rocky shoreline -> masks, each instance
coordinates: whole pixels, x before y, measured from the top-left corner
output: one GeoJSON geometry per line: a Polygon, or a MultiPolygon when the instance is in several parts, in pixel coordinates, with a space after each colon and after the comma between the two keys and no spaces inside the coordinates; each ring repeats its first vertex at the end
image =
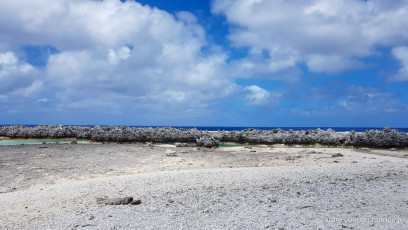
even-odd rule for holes
{"type": "Polygon", "coordinates": [[[275,129],[271,130],[248,129],[241,131],[219,131],[215,132],[201,131],[194,129],[178,129],[169,127],[151,128],[141,128],[122,126],[107,126],[103,127],[99,126],[94,127],[78,126],[46,125],[35,126],[37,127],[13,126],[6,126],[0,127],[0,137],[6,137],[14,139],[22,138],[26,139],[31,138],[74,138],[90,140],[100,142],[136,143],[141,142],[166,143],[176,142],[187,143],[193,143],[199,146],[210,147],[214,147],[218,146],[220,142],[225,142],[257,144],[313,145],[362,147],[375,148],[408,148],[408,133],[399,132],[397,129],[385,128],[381,131],[377,130],[369,130],[362,133],[358,133],[353,131],[345,133],[336,132],[330,129],[326,130],[317,129],[296,131],[290,130],[275,129]]]}

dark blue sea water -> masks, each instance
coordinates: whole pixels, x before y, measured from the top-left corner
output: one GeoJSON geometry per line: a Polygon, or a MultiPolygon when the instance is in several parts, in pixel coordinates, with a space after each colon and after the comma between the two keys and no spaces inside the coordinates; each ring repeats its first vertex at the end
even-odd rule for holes
{"type": "MultiPolygon", "coordinates": [[[[150,127],[154,128],[159,127],[164,127],[183,128],[188,129],[195,128],[199,130],[206,131],[215,131],[219,130],[224,131],[240,131],[251,128],[263,130],[270,130],[279,128],[283,130],[289,130],[291,129],[295,131],[302,130],[306,130],[315,129],[319,128],[323,130],[331,129],[337,132],[350,132],[348,131],[362,132],[373,129],[374,130],[383,130],[383,127],[232,127],[212,126],[128,126],[131,127],[150,127]]],[[[396,129],[400,132],[408,133],[408,128],[399,128],[391,127],[392,129],[396,129]]],[[[71,125],[74,126],[83,126],[94,127],[97,125],[71,125]]],[[[38,125],[23,125],[29,127],[34,127],[38,125]]],[[[8,125],[0,125],[0,126],[10,126],[8,125]]],[[[106,126],[104,125],[100,125],[101,127],[106,126]]]]}

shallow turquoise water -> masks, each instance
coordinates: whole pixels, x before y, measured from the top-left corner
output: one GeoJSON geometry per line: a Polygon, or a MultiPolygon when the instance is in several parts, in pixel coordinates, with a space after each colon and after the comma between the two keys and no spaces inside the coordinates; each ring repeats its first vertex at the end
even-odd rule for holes
{"type": "MultiPolygon", "coordinates": [[[[9,140],[0,140],[0,145],[17,145],[26,144],[28,145],[41,144],[44,142],[46,142],[48,144],[53,144],[57,143],[57,142],[62,144],[67,143],[71,143],[72,141],[72,139],[15,139],[11,139],[9,140]]],[[[77,143],[84,144],[92,142],[89,140],[77,140],[77,143]]]]}

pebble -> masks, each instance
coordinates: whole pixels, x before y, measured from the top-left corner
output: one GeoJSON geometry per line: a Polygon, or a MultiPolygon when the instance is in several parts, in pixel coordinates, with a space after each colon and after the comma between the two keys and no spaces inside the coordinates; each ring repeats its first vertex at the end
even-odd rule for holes
{"type": "Polygon", "coordinates": [[[167,149],[165,152],[166,156],[171,156],[172,157],[177,156],[177,152],[173,150],[167,149]]]}

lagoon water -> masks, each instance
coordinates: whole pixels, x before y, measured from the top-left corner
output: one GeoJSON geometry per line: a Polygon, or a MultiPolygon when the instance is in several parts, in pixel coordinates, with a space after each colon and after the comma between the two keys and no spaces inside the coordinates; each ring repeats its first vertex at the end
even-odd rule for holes
{"type": "MultiPolygon", "coordinates": [[[[23,145],[41,144],[44,142],[48,144],[52,144],[59,143],[64,144],[71,143],[72,141],[72,139],[8,139],[6,140],[0,140],[0,145],[20,145],[25,144],[23,145]]],[[[89,140],[77,140],[77,144],[78,143],[84,144],[92,142],[89,140]]]]}

